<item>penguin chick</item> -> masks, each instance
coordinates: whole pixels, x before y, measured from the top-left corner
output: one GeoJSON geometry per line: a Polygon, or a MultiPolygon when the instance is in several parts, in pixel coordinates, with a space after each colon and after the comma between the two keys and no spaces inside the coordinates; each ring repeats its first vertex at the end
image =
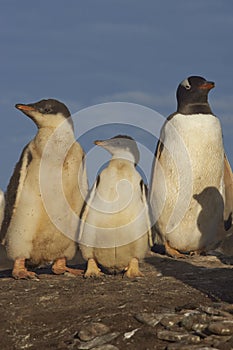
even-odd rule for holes
{"type": "Polygon", "coordinates": [[[224,224],[224,219],[229,216],[233,206],[232,181],[228,173],[231,173],[230,166],[224,152],[221,126],[219,120],[212,112],[208,100],[208,93],[216,85],[198,76],[191,76],[180,83],[177,90],[177,97],[178,107],[176,112],[170,115],[162,128],[159,141],[157,145],[152,171],[150,191],[150,202],[152,210],[152,215],[158,237],[164,243],[167,254],[173,257],[184,257],[181,253],[204,252],[215,247],[225,235],[224,224]]]}
{"type": "MultiPolygon", "coordinates": [[[[66,266],[66,260],[71,260],[75,253],[76,244],[68,232],[64,232],[70,223],[70,217],[73,210],[79,216],[87,191],[87,181],[84,160],[84,153],[80,145],[76,142],[69,110],[63,103],[53,99],[49,99],[29,104],[16,104],[17,108],[34,121],[38,129],[37,136],[26,145],[16,166],[7,188],[5,213],[1,231],[1,239],[6,246],[8,257],[14,260],[13,277],[17,279],[24,278],[35,278],[35,273],[27,270],[25,264],[26,260],[34,265],[39,265],[53,261],[52,271],[56,274],[62,274],[66,272],[74,274],[80,274],[80,270],[71,269],[66,266]],[[69,211],[65,211],[63,202],[68,204],[69,211]],[[60,227],[64,229],[63,233],[60,227]]],[[[77,231],[78,220],[74,226],[77,231]]]]}
{"type": "Polygon", "coordinates": [[[141,177],[135,167],[139,160],[139,151],[136,143],[131,137],[119,135],[110,139],[101,141],[95,141],[95,144],[102,147],[111,153],[112,157],[108,165],[99,175],[90,193],[82,212],[80,228],[79,245],[84,259],[87,260],[87,268],[84,277],[97,277],[102,275],[97,263],[109,272],[118,272],[125,271],[127,277],[135,277],[144,275],[139,271],[139,260],[144,258],[150,244],[152,244],[146,192],[146,187],[141,177]]]}

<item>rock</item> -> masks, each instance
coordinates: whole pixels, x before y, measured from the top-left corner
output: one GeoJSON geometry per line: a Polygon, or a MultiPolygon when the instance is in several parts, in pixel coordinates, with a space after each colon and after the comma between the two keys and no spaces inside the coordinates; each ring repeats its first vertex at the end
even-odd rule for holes
{"type": "Polygon", "coordinates": [[[185,328],[185,329],[189,331],[194,330],[201,330],[205,329],[208,325],[208,317],[206,314],[202,314],[198,313],[199,314],[194,313],[196,314],[189,314],[184,316],[181,322],[181,326],[185,328]]]}
{"type": "Polygon", "coordinates": [[[184,313],[187,312],[193,313],[197,312],[195,313],[200,312],[197,310],[198,306],[197,305],[192,303],[190,303],[180,306],[175,307],[175,310],[178,312],[184,313]]]}
{"type": "Polygon", "coordinates": [[[232,318],[233,310],[233,304],[228,304],[230,305],[223,304],[222,308],[225,312],[229,313],[232,318]]]}
{"type": "Polygon", "coordinates": [[[233,348],[233,336],[231,337],[226,341],[222,342],[220,342],[218,346],[219,350],[232,350],[233,348]]]}
{"type": "Polygon", "coordinates": [[[114,332],[101,336],[97,337],[89,341],[83,342],[79,345],[78,345],[77,349],[84,350],[92,349],[98,346],[101,346],[111,341],[119,336],[121,334],[118,332],[114,332]]]}
{"type": "Polygon", "coordinates": [[[124,339],[129,339],[141,328],[137,328],[129,332],[124,333],[124,339]]]}
{"type": "Polygon", "coordinates": [[[216,322],[212,323],[208,326],[208,330],[212,333],[218,335],[232,335],[233,333],[233,319],[232,321],[228,321],[216,322]]]}
{"type": "Polygon", "coordinates": [[[153,327],[157,325],[161,320],[164,316],[164,314],[146,313],[141,313],[136,315],[135,316],[136,320],[137,320],[142,323],[153,327]]]}
{"type": "Polygon", "coordinates": [[[110,344],[106,344],[104,345],[98,346],[94,348],[91,349],[93,350],[120,350],[115,346],[110,344]]]}
{"type": "Polygon", "coordinates": [[[216,307],[205,306],[201,306],[201,310],[203,311],[207,314],[211,316],[218,316],[227,317],[231,317],[231,316],[229,312],[222,309],[221,306],[216,304],[216,307]]]}
{"type": "Polygon", "coordinates": [[[169,344],[166,349],[169,350],[219,350],[219,349],[211,347],[207,347],[203,346],[203,347],[199,345],[194,345],[178,343],[174,343],[176,344],[169,344]]]}
{"type": "Polygon", "coordinates": [[[218,336],[213,334],[209,336],[204,339],[203,340],[203,344],[214,347],[218,348],[220,343],[227,343],[225,342],[229,341],[230,337],[228,336],[218,336]]]}
{"type": "Polygon", "coordinates": [[[176,332],[164,330],[160,330],[162,331],[158,331],[157,334],[158,339],[172,342],[183,341],[189,342],[192,343],[199,343],[200,341],[200,337],[196,335],[194,335],[187,333],[176,332]]]}
{"type": "Polygon", "coordinates": [[[109,327],[101,323],[97,323],[93,322],[94,323],[87,324],[84,328],[79,331],[77,335],[75,335],[75,338],[79,338],[82,341],[89,341],[93,339],[98,336],[100,336],[106,334],[111,331],[110,330],[109,327]]]}
{"type": "Polygon", "coordinates": [[[182,315],[174,314],[170,314],[169,316],[169,314],[165,316],[161,319],[160,324],[164,326],[164,327],[168,329],[173,327],[177,325],[182,321],[183,317],[182,315]]]}

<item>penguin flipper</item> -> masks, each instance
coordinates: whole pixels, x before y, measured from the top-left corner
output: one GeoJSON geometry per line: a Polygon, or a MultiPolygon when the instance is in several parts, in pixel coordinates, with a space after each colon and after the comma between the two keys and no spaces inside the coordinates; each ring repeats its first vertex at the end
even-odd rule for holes
{"type": "Polygon", "coordinates": [[[88,193],[88,186],[87,171],[86,169],[85,156],[83,152],[82,162],[81,164],[82,168],[80,174],[80,185],[79,183],[82,193],[85,194],[85,197],[88,193]]]}
{"type": "Polygon", "coordinates": [[[168,116],[166,120],[161,129],[160,133],[160,137],[157,143],[154,155],[154,158],[152,166],[152,171],[151,175],[150,188],[152,188],[153,180],[156,164],[161,156],[162,153],[164,149],[164,145],[163,142],[164,138],[165,128],[167,124],[173,118],[176,113],[172,113],[172,114],[168,116]]]}
{"type": "Polygon", "coordinates": [[[225,192],[225,196],[224,215],[224,221],[227,221],[228,230],[232,225],[233,205],[233,176],[231,167],[226,155],[225,153],[224,158],[224,178],[225,192]]]}
{"type": "Polygon", "coordinates": [[[89,210],[90,207],[95,195],[100,179],[100,175],[99,174],[92,188],[89,192],[85,200],[82,208],[80,214],[80,222],[79,229],[78,242],[82,241],[81,240],[84,228],[84,227],[89,210]]]}
{"type": "Polygon", "coordinates": [[[149,246],[152,247],[153,245],[152,233],[151,226],[150,218],[149,214],[148,197],[148,191],[147,187],[144,183],[142,179],[140,183],[141,191],[141,198],[144,205],[146,209],[146,217],[148,230],[147,230],[149,246]]]}
{"type": "Polygon", "coordinates": [[[30,149],[28,145],[26,145],[22,152],[21,156],[15,167],[14,171],[12,175],[5,194],[5,205],[4,216],[1,229],[0,236],[0,241],[3,245],[5,242],[5,237],[12,217],[14,212],[14,208],[17,207],[23,186],[27,175],[27,171],[28,167],[32,160],[32,155],[30,149]]]}

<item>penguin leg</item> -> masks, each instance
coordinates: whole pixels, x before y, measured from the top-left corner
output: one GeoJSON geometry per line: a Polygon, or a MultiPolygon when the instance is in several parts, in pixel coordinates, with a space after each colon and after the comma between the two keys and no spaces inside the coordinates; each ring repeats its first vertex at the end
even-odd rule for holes
{"type": "Polygon", "coordinates": [[[63,274],[66,272],[67,272],[73,275],[78,276],[76,275],[81,275],[83,274],[83,270],[70,268],[66,266],[66,258],[64,257],[57,259],[52,266],[52,269],[53,273],[58,275],[63,274]]]}
{"type": "Polygon", "coordinates": [[[89,258],[87,264],[87,268],[84,275],[85,278],[94,277],[100,277],[104,275],[101,271],[102,270],[98,268],[96,261],[92,258],[89,258]]]}
{"type": "Polygon", "coordinates": [[[25,264],[25,259],[23,258],[16,258],[16,261],[15,259],[14,264],[12,272],[12,276],[16,279],[38,279],[35,272],[29,271],[26,269],[25,264]]]}
{"type": "Polygon", "coordinates": [[[165,241],[165,250],[167,255],[169,256],[177,259],[178,258],[186,258],[186,255],[181,253],[177,250],[176,249],[171,247],[168,242],[169,241],[165,241]]]}
{"type": "Polygon", "coordinates": [[[128,267],[126,269],[125,275],[129,278],[139,277],[143,277],[144,275],[139,269],[139,260],[136,258],[132,258],[129,263],[128,267]]]}

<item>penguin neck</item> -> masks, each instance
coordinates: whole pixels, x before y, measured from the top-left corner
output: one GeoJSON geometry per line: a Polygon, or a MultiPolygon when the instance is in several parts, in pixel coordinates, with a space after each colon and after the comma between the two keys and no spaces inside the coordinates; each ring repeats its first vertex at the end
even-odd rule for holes
{"type": "Polygon", "coordinates": [[[36,147],[39,152],[43,152],[44,147],[47,145],[48,141],[51,143],[51,142],[55,144],[63,145],[62,147],[65,149],[71,147],[71,146],[76,140],[75,141],[74,131],[72,125],[68,122],[66,123],[62,123],[56,127],[52,126],[42,126],[38,128],[38,131],[34,139],[34,142],[36,147]]]}
{"type": "Polygon", "coordinates": [[[131,152],[125,151],[119,150],[121,151],[116,151],[112,156],[112,158],[110,162],[116,164],[125,164],[134,166],[136,165],[134,156],[133,155],[131,152]]]}
{"type": "Polygon", "coordinates": [[[203,114],[213,114],[208,102],[204,102],[206,103],[192,103],[178,104],[177,113],[184,114],[184,115],[203,114]]]}
{"type": "Polygon", "coordinates": [[[69,138],[74,137],[74,130],[73,123],[69,120],[65,120],[59,124],[53,125],[54,124],[48,125],[42,125],[38,126],[38,133],[36,134],[45,135],[49,135],[47,136],[54,134],[59,135],[59,137],[63,137],[64,139],[68,137],[69,138]]]}

